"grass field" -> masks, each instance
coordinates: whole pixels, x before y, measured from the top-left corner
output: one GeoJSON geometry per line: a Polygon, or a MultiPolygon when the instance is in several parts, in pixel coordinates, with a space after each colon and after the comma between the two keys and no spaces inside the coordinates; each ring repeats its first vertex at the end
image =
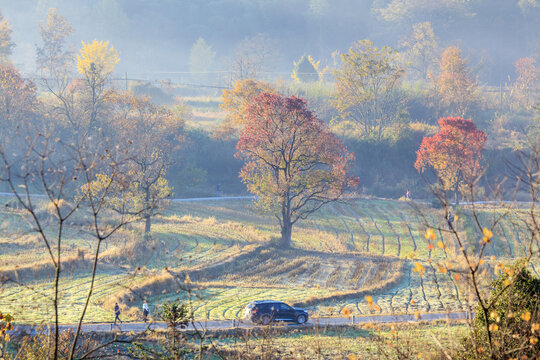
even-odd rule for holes
{"type": "MultiPolygon", "coordinates": [[[[421,204],[419,211],[402,201],[362,199],[328,206],[311,218],[298,224],[293,231],[293,250],[278,250],[268,246],[280,231],[270,217],[257,213],[249,200],[238,200],[173,203],[153,222],[151,241],[142,241],[143,224],[130,224],[107,241],[101,254],[100,268],[94,293],[86,317],[86,321],[106,321],[111,319],[114,300],[120,301],[125,319],[136,320],[143,298],[147,298],[153,310],[162,302],[176,298],[187,299],[184,282],[174,283],[163,269],[181,276],[190,275],[191,297],[196,317],[200,319],[230,319],[238,317],[247,302],[258,299],[276,299],[307,307],[314,316],[336,316],[348,309],[353,315],[454,311],[466,309],[468,297],[455,282],[450,272],[441,272],[438,265],[454,258],[459,247],[445,229],[443,212],[421,204]],[[436,241],[427,241],[424,235],[427,226],[440,229],[436,241]],[[423,276],[412,270],[417,262],[426,267],[423,276]],[[372,296],[377,306],[369,306],[363,298],[367,295],[372,296]]],[[[50,320],[52,315],[52,272],[44,246],[25,220],[23,212],[6,206],[0,213],[0,273],[19,282],[5,282],[0,289],[0,311],[13,313],[18,322],[33,323],[50,320]]],[[[62,256],[70,261],[63,274],[61,292],[61,318],[63,323],[70,323],[76,320],[88,290],[89,282],[89,256],[95,244],[90,235],[75,224],[67,229],[62,256]]],[[[530,244],[524,227],[515,216],[508,216],[500,221],[494,229],[494,238],[487,250],[486,268],[493,267],[497,261],[511,261],[525,255],[530,244]]],[[[479,240],[465,208],[457,221],[458,230],[473,252],[479,240]]],[[[496,215],[499,209],[487,208],[480,210],[480,218],[487,223],[496,215]]]]}
{"type": "Polygon", "coordinates": [[[459,342],[460,336],[466,329],[466,325],[461,323],[440,323],[436,324],[424,323],[401,325],[352,326],[339,328],[299,330],[280,333],[279,329],[271,330],[245,342],[230,338],[220,338],[217,342],[222,350],[233,349],[239,353],[260,356],[266,351],[278,351],[288,358],[296,358],[295,354],[302,354],[303,358],[309,358],[326,359],[330,358],[349,359],[395,359],[406,358],[421,359],[440,354],[438,346],[433,339],[436,338],[440,345],[452,353],[459,350],[459,342]]]}

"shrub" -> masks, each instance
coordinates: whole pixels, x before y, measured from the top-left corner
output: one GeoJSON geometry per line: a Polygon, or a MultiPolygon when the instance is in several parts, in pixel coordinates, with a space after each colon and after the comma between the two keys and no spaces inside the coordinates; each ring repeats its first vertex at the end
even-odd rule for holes
{"type": "Polygon", "coordinates": [[[540,277],[534,277],[521,263],[511,268],[503,268],[504,273],[492,282],[492,289],[487,304],[492,304],[489,308],[489,319],[486,320],[484,313],[479,305],[475,309],[475,317],[470,337],[464,340],[466,349],[461,356],[462,359],[506,359],[510,358],[527,359],[534,359],[540,352],[540,344],[538,340],[540,329],[540,317],[539,313],[540,299],[540,277]]]}

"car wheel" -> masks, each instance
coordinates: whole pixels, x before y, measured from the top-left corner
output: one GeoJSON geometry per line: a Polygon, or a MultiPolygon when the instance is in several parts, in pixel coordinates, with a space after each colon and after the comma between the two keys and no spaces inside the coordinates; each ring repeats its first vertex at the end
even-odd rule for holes
{"type": "Polygon", "coordinates": [[[261,324],[264,325],[269,325],[271,321],[271,317],[268,315],[263,315],[261,319],[261,324]]]}
{"type": "Polygon", "coordinates": [[[300,325],[305,323],[306,321],[306,316],[304,315],[299,315],[296,320],[297,324],[301,324],[300,325]]]}

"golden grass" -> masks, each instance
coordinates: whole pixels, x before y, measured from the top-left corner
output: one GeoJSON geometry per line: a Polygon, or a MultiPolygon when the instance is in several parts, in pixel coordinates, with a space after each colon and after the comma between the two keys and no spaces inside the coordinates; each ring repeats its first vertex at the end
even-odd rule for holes
{"type": "MultiPolygon", "coordinates": [[[[5,267],[0,270],[0,280],[7,282],[11,282],[20,283],[32,281],[38,281],[44,279],[53,279],[55,275],[56,270],[51,261],[43,261],[28,265],[5,267]]],[[[78,255],[67,256],[62,259],[62,275],[72,274],[83,271],[89,271],[92,267],[92,261],[91,259],[84,250],[79,250],[78,255]]]]}

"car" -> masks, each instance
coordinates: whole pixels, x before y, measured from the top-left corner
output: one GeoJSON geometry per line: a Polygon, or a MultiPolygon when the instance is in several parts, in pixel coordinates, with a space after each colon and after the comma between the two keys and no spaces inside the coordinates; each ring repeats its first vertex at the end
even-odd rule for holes
{"type": "Polygon", "coordinates": [[[285,303],[280,301],[264,300],[250,302],[244,309],[244,319],[251,321],[257,324],[268,325],[272,322],[277,321],[281,321],[294,322],[298,324],[303,324],[307,322],[309,317],[308,313],[305,309],[292,307],[285,303]]]}

